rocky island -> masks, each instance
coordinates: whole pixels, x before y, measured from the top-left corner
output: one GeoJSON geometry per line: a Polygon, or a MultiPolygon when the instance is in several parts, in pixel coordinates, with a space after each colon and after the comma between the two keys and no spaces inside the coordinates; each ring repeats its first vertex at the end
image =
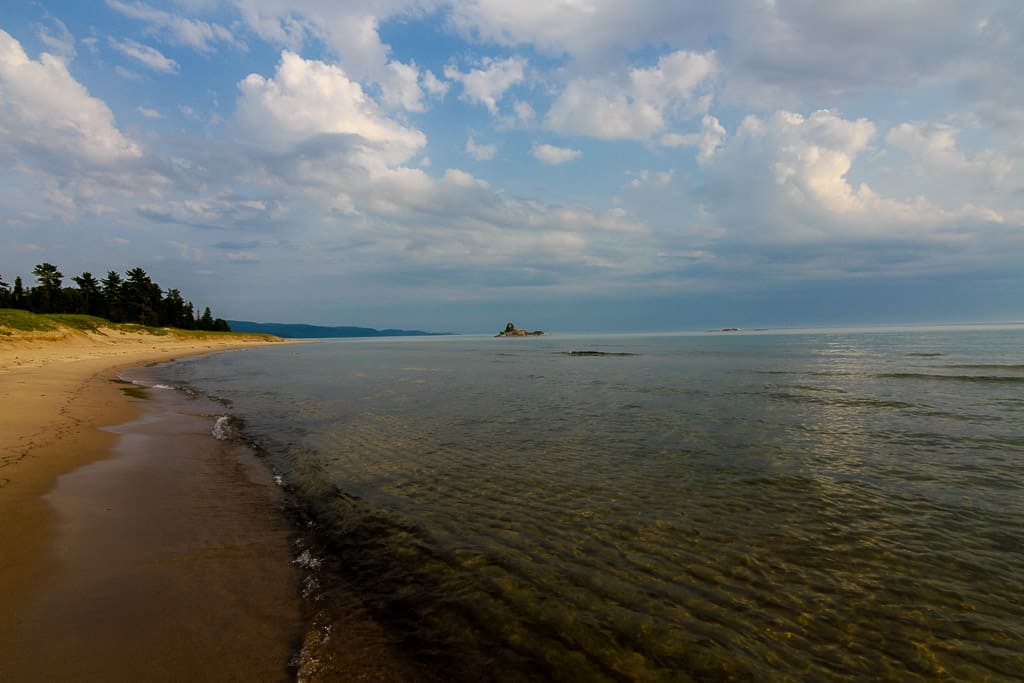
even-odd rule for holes
{"type": "Polygon", "coordinates": [[[535,331],[529,331],[516,328],[513,322],[509,322],[503,331],[499,332],[495,337],[514,337],[537,336],[544,336],[544,332],[539,330],[535,331]]]}

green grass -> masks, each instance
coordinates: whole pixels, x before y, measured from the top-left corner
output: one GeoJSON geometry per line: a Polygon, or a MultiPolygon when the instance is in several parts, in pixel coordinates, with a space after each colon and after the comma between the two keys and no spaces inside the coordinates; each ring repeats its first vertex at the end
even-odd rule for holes
{"type": "Polygon", "coordinates": [[[56,332],[66,329],[103,334],[108,334],[112,331],[148,334],[162,337],[171,336],[182,339],[227,338],[235,336],[248,339],[257,338],[269,340],[277,340],[275,336],[267,334],[254,334],[161,328],[125,323],[115,323],[100,317],[78,314],[37,314],[22,310],[0,308],[0,336],[10,336],[15,332],[56,332]]]}

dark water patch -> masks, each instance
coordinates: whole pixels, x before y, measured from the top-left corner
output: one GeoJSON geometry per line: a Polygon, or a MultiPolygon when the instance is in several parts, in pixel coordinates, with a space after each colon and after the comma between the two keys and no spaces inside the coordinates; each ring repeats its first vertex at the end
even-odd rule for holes
{"type": "Polygon", "coordinates": [[[572,351],[559,352],[563,355],[566,355],[574,357],[625,357],[636,356],[639,354],[627,352],[607,352],[592,350],[574,350],[572,351]]]}
{"type": "Polygon", "coordinates": [[[941,357],[947,355],[947,354],[940,352],[911,352],[906,354],[906,356],[911,357],[941,357]]]}
{"type": "Polygon", "coordinates": [[[1005,384],[1024,384],[1024,377],[993,375],[950,375],[926,373],[896,372],[894,373],[881,373],[875,376],[881,379],[900,379],[955,382],[1005,384]]]}
{"type": "Polygon", "coordinates": [[[759,395],[774,399],[826,406],[857,408],[900,409],[910,409],[919,407],[915,404],[896,400],[876,398],[865,398],[846,396],[823,396],[819,394],[807,394],[782,391],[767,391],[759,395]]]}
{"type": "Polygon", "coordinates": [[[1024,364],[982,364],[949,364],[943,365],[940,367],[951,369],[969,369],[992,370],[1024,371],[1024,364]]]}

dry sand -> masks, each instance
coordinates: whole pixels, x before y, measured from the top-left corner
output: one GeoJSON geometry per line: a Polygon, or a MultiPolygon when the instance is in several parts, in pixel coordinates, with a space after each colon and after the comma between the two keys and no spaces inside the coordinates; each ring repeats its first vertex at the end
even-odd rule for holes
{"type": "Polygon", "coordinates": [[[300,618],[285,522],[276,509],[275,489],[257,465],[208,437],[210,415],[189,416],[165,407],[162,420],[142,417],[147,401],[126,395],[116,380],[118,369],[195,354],[268,343],[257,338],[219,337],[185,339],[108,331],[104,334],[71,332],[37,334],[0,335],[0,596],[0,680],[282,680],[300,618]],[[125,424],[121,435],[99,428],[125,424]]]}

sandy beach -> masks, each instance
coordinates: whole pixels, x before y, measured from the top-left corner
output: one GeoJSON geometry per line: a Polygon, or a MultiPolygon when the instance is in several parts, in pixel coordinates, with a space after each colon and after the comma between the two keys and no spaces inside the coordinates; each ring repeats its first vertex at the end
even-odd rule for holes
{"type": "Polygon", "coordinates": [[[0,336],[0,568],[4,609],[0,610],[0,680],[278,680],[285,679],[301,616],[285,521],[280,513],[277,489],[246,449],[209,438],[214,407],[174,405],[173,397],[151,401],[117,381],[119,370],[185,356],[270,343],[260,337],[214,336],[185,338],[116,331],[17,333],[0,336]]]}

